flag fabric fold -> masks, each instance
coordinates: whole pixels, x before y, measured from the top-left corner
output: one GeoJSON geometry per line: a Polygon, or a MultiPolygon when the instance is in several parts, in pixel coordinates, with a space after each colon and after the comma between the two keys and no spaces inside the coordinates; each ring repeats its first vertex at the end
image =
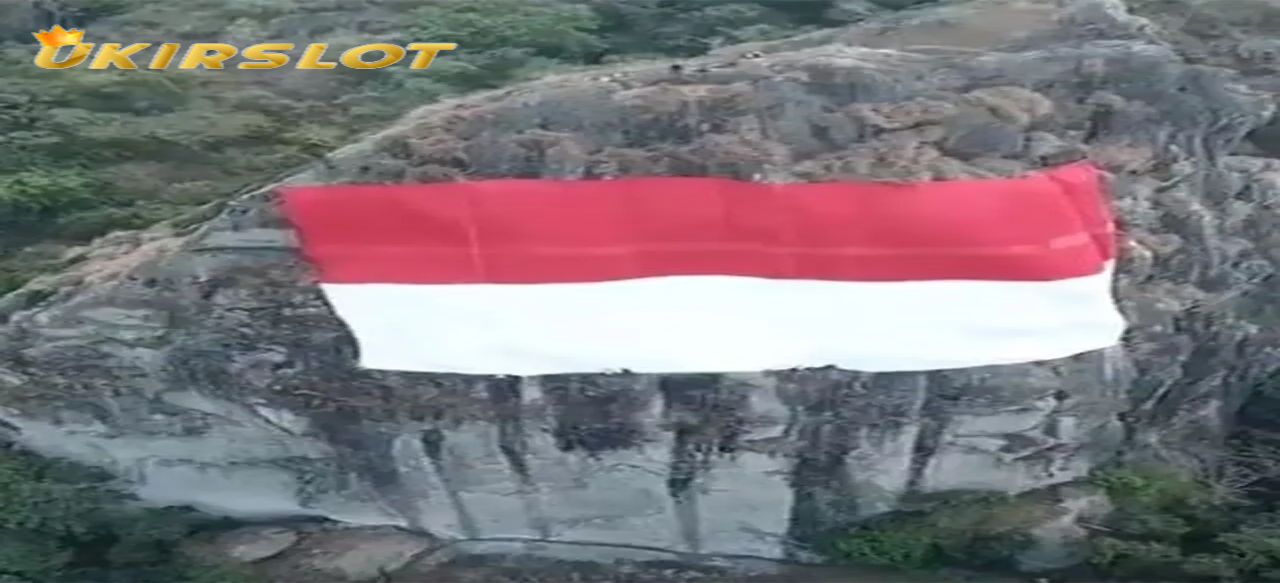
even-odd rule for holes
{"type": "Polygon", "coordinates": [[[431,184],[341,184],[295,186],[282,189],[282,205],[330,303],[358,341],[362,367],[407,371],[526,375],[627,370],[660,373],[748,371],[831,365],[870,372],[935,370],[1050,360],[1117,344],[1125,325],[1111,294],[1117,234],[1097,168],[1084,161],[1010,178],[897,183],[879,182],[761,183],[699,177],[634,177],[595,181],[503,179],[431,184]]]}

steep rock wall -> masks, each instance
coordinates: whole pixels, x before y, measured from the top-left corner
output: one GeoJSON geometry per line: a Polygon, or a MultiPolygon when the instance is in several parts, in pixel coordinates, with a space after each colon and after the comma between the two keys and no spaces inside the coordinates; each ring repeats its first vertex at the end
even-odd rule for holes
{"type": "Polygon", "coordinates": [[[566,75],[423,108],[392,129],[341,151],[290,181],[426,181],[493,176],[604,177],[621,174],[713,174],[781,180],[831,177],[920,178],[1009,175],[1087,155],[1108,169],[1127,237],[1117,292],[1135,326],[1123,347],[1057,362],[923,374],[861,374],[833,369],[736,376],[561,376],[516,381],[356,370],[353,343],[308,279],[268,189],[243,195],[197,226],[174,224],[104,238],[69,260],[69,268],[0,300],[0,417],[10,438],[36,450],[110,468],[145,499],[245,517],[317,515],[355,523],[404,525],[455,539],[521,536],[775,557],[787,553],[786,540],[897,507],[914,496],[956,490],[1028,491],[1072,482],[1119,452],[1169,456],[1191,463],[1213,459],[1230,414],[1250,387],[1280,366],[1275,312],[1280,162],[1235,154],[1245,135],[1268,122],[1274,106],[1220,68],[1189,64],[1155,25],[1110,2],[1046,3],[992,1],[903,13],[844,30],[780,43],[726,49],[675,70],[664,63],[622,66],[566,75]]]}

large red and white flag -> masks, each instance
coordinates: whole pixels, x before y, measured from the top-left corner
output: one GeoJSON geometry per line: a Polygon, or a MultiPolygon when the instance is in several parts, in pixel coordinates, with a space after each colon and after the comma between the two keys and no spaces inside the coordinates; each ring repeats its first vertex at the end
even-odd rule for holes
{"type": "Polygon", "coordinates": [[[1116,233],[1097,168],[1083,161],[1018,177],[905,183],[851,182],[768,184],[716,178],[636,177],[597,181],[506,179],[417,185],[316,185],[285,188],[282,207],[297,229],[303,253],[316,267],[323,292],[357,339],[363,368],[409,371],[525,375],[619,370],[660,373],[749,371],[832,365],[862,371],[918,371],[1020,363],[1065,357],[1117,344],[1126,325],[1111,296],[1116,233]]]}

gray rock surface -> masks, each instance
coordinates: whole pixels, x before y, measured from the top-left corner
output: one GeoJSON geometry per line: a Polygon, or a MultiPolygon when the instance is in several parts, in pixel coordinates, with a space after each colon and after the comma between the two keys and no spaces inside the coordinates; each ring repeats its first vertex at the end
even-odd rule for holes
{"type": "Polygon", "coordinates": [[[272,526],[255,526],[243,528],[220,534],[213,542],[224,557],[233,561],[243,563],[256,562],[276,556],[295,546],[299,539],[298,533],[288,528],[272,526]]]}
{"type": "MultiPolygon", "coordinates": [[[[289,532],[294,543],[269,557],[252,560],[240,554],[241,548],[266,535],[261,527],[246,527],[189,541],[185,552],[201,560],[230,560],[266,581],[287,581],[291,583],[329,583],[335,581],[387,581],[395,583],[623,583],[920,583],[974,581],[1001,583],[1010,579],[959,572],[931,574],[906,574],[877,568],[836,568],[791,564],[749,557],[716,557],[637,547],[542,541],[501,540],[441,541],[425,535],[390,527],[336,527],[332,525],[311,525],[276,529],[289,532]]],[[[274,545],[279,536],[270,534],[261,544],[274,545]]]]}
{"type": "MultiPolygon", "coordinates": [[[[1006,175],[1087,155],[1108,170],[1127,237],[1117,291],[1134,327],[1123,347],[1055,362],[921,374],[864,374],[838,370],[787,371],[737,377],[601,375],[510,380],[362,371],[353,367],[353,342],[308,279],[268,189],[247,194],[206,217],[108,237],[68,258],[68,269],[0,299],[0,424],[12,439],[35,450],[109,468],[144,499],[243,517],[322,516],[355,524],[403,526],[451,539],[525,537],[779,558],[820,529],[894,509],[917,495],[962,489],[1021,492],[1070,483],[1121,451],[1205,464],[1217,454],[1231,414],[1256,383],[1280,367],[1274,272],[1280,258],[1280,163],[1242,149],[1246,136],[1271,124],[1274,104],[1260,91],[1271,73],[1227,70],[1236,62],[1190,63],[1187,40],[1113,2],[990,1],[896,13],[839,31],[718,51],[673,73],[665,63],[626,65],[574,73],[422,108],[393,128],[331,155],[328,164],[292,176],[291,181],[427,181],[490,176],[601,177],[642,173],[713,174],[786,180],[830,177],[927,178],[1006,175]]],[[[1064,513],[1081,502],[1063,495],[1064,513]]],[[[1054,522],[1039,532],[1070,532],[1054,522]]]]}

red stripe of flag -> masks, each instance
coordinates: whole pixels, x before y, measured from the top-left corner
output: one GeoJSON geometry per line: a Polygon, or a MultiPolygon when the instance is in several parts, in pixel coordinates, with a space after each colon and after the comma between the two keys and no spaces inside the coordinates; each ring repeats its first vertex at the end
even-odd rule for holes
{"type": "Polygon", "coordinates": [[[1013,178],[954,180],[910,183],[848,182],[765,184],[717,178],[671,177],[634,177],[595,181],[508,179],[429,184],[341,184],[283,188],[283,209],[298,231],[304,254],[318,269],[321,282],[429,284],[590,282],[673,275],[724,275],[766,278],[853,281],[901,281],[953,279],[1031,281],[1063,279],[1098,273],[1115,252],[1113,220],[1095,166],[1083,161],[1013,178]]]}

